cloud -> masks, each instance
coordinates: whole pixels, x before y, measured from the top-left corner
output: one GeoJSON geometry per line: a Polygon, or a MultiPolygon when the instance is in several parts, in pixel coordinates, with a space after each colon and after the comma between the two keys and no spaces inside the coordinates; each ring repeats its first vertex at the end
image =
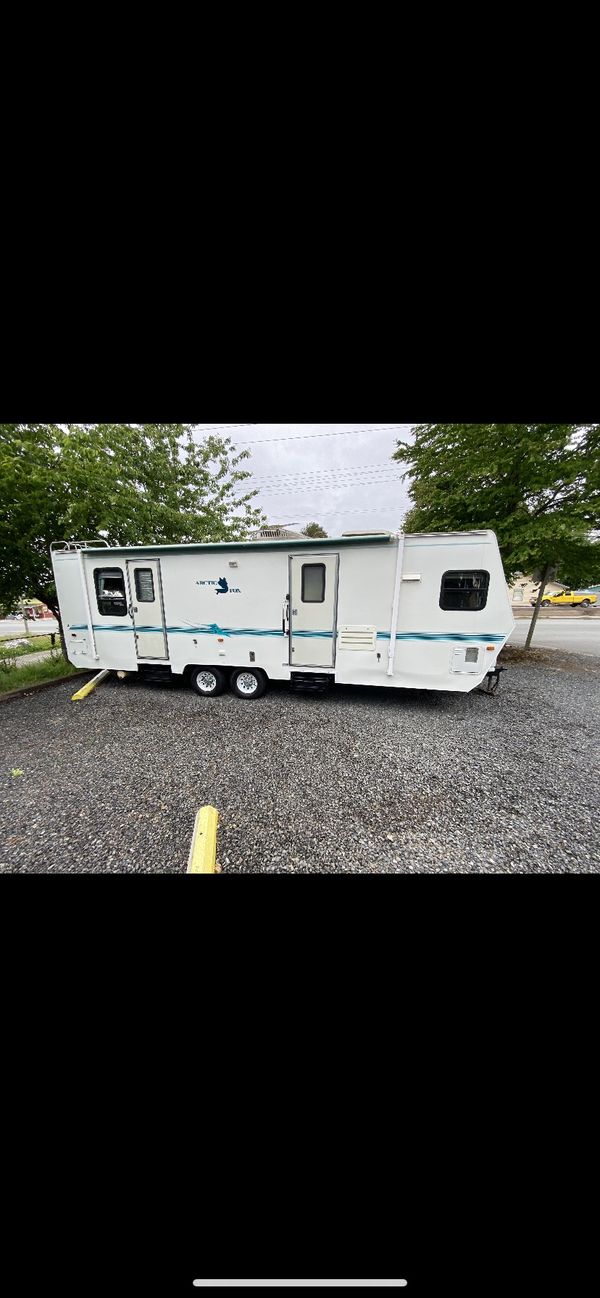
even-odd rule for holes
{"type": "MultiPolygon", "coordinates": [[[[221,425],[223,435],[229,436],[236,447],[250,450],[251,456],[245,466],[253,475],[252,486],[259,488],[257,501],[271,523],[286,523],[301,526],[312,520],[319,522],[332,537],[348,531],[398,530],[410,505],[406,484],[400,481],[401,466],[391,458],[398,440],[409,438],[413,424],[347,424],[259,424],[236,427],[221,425]]],[[[219,431],[218,425],[196,425],[199,435],[204,430],[219,431]]]]}

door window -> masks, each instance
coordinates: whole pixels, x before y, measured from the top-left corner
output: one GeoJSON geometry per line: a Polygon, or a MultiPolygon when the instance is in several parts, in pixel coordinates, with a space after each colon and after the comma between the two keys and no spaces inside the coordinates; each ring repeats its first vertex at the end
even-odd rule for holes
{"type": "Polygon", "coordinates": [[[127,606],[124,574],[122,570],[117,568],[94,569],[94,578],[96,591],[98,610],[101,615],[121,617],[127,615],[127,606]]]}
{"type": "Polygon", "coordinates": [[[155,598],[153,576],[152,568],[137,568],[135,571],[135,589],[138,602],[154,602],[155,598]]]}
{"type": "Polygon", "coordinates": [[[320,563],[316,564],[302,564],[302,585],[301,598],[303,603],[323,603],[325,599],[326,571],[325,564],[320,563]]]}

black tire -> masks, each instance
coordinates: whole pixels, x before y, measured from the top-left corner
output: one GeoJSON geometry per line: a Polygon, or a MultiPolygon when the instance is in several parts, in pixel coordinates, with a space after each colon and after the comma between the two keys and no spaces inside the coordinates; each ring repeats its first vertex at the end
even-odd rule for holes
{"type": "Polygon", "coordinates": [[[590,601],[589,599],[585,599],[581,601],[580,607],[589,607],[590,605],[590,601]]]}
{"type": "Polygon", "coordinates": [[[230,683],[232,692],[239,698],[250,701],[260,697],[266,692],[268,681],[266,675],[260,669],[250,668],[244,668],[234,671],[231,676],[230,683]],[[255,684],[252,689],[252,680],[255,684]]]}
{"type": "Polygon", "coordinates": [[[223,693],[226,687],[226,677],[221,669],[214,667],[196,667],[191,670],[189,681],[191,688],[202,697],[215,697],[223,693]]]}
{"type": "Polygon", "coordinates": [[[542,600],[541,602],[541,606],[542,608],[549,607],[550,605],[550,601],[548,600],[542,600]]]}

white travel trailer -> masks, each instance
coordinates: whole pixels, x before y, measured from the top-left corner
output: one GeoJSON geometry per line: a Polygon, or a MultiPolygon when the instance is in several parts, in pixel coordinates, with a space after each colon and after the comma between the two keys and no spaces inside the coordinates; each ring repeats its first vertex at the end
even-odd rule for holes
{"type": "Polygon", "coordinates": [[[52,545],[52,560],[69,659],[77,667],[135,672],[155,678],[183,676],[198,694],[213,697],[229,686],[241,698],[254,699],[262,695],[270,680],[288,680],[294,687],[321,689],[334,682],[464,692],[477,688],[495,668],[497,656],[514,626],[497,540],[492,531],[439,534],[347,534],[339,538],[108,548],[105,542],[59,542],[52,545]]]}

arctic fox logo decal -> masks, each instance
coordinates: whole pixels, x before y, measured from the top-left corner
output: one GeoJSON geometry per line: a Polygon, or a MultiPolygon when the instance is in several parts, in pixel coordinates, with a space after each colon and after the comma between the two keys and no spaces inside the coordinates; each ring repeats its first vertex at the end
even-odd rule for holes
{"type": "Polygon", "coordinates": [[[240,588],[233,588],[228,585],[228,581],[224,576],[217,580],[197,580],[196,584],[200,586],[209,586],[216,587],[215,593],[218,595],[220,594],[233,593],[241,593],[240,588]]]}

